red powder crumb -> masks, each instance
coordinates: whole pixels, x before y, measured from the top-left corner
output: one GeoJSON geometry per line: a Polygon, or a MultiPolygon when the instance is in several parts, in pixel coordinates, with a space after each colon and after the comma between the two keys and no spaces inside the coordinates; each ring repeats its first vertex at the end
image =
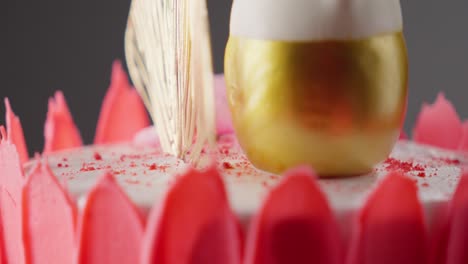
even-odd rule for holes
{"type": "Polygon", "coordinates": [[[422,187],[429,187],[429,184],[428,183],[424,183],[423,182],[422,187]]]}
{"type": "Polygon", "coordinates": [[[264,187],[268,187],[268,183],[265,181],[263,181],[262,184],[264,187]]]}
{"type": "Polygon", "coordinates": [[[67,164],[66,163],[65,168],[69,168],[69,165],[67,164]]]}
{"type": "Polygon", "coordinates": [[[148,166],[149,171],[150,170],[157,170],[157,165],[154,163],[148,166]]]}
{"type": "Polygon", "coordinates": [[[69,160],[67,158],[63,158],[62,161],[67,162],[69,160]]]}
{"type": "Polygon", "coordinates": [[[57,167],[58,166],[60,168],[64,167],[63,166],[63,164],[62,163],[58,163],[57,167]]]}
{"type": "Polygon", "coordinates": [[[236,173],[237,178],[238,177],[241,177],[242,175],[242,173],[240,171],[236,173]]]}
{"type": "Polygon", "coordinates": [[[98,152],[94,153],[94,159],[97,161],[101,161],[102,160],[102,156],[98,153],[96,153],[98,152]]]}
{"type": "Polygon", "coordinates": [[[231,163],[227,162],[223,162],[223,168],[226,169],[234,169],[233,165],[231,163]]]}
{"type": "Polygon", "coordinates": [[[442,158],[438,161],[440,161],[447,165],[460,165],[461,163],[461,161],[457,159],[442,158]]]}
{"type": "Polygon", "coordinates": [[[389,158],[385,161],[386,167],[385,165],[385,169],[392,171],[400,171],[404,173],[413,172],[411,171],[420,172],[418,175],[420,177],[425,177],[425,172],[424,174],[425,169],[426,168],[421,165],[416,165],[411,162],[405,161],[401,161],[393,158],[389,158]]]}
{"type": "Polygon", "coordinates": [[[135,162],[131,162],[129,166],[132,168],[138,167],[137,166],[135,162]]]}
{"type": "Polygon", "coordinates": [[[81,169],[80,170],[81,172],[85,172],[94,171],[97,169],[95,167],[91,166],[88,164],[83,164],[81,169]]]}

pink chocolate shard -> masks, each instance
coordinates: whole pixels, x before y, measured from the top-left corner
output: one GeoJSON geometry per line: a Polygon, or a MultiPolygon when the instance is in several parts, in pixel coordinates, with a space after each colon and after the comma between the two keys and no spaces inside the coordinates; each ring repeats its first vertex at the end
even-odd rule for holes
{"type": "Polygon", "coordinates": [[[373,263],[386,264],[424,264],[428,263],[428,242],[422,208],[417,196],[417,188],[414,182],[399,173],[391,173],[383,181],[374,193],[370,197],[360,214],[351,244],[349,258],[347,263],[352,264],[369,264],[373,263]]]}
{"type": "Polygon", "coordinates": [[[458,187],[455,193],[449,209],[449,228],[447,244],[447,256],[445,264],[463,264],[468,263],[468,171],[465,170],[458,187]]]}
{"type": "Polygon", "coordinates": [[[110,174],[106,174],[100,181],[91,191],[88,196],[87,202],[80,219],[79,228],[79,250],[77,263],[88,264],[116,263],[125,264],[129,264],[140,263],[140,254],[144,228],[141,214],[119,187],[115,180],[110,174]]]}
{"type": "Polygon", "coordinates": [[[95,144],[110,144],[131,141],[138,131],[150,125],[150,121],[144,105],[140,97],[135,89],[131,87],[125,72],[120,61],[115,61],[113,65],[111,83],[107,93],[102,104],[101,112],[97,126],[95,140],[95,144]]]}
{"type": "Polygon", "coordinates": [[[0,195],[1,223],[3,236],[4,246],[2,249],[6,264],[7,263],[24,264],[24,251],[22,235],[22,228],[21,224],[22,220],[21,216],[22,212],[21,195],[24,178],[23,173],[22,166],[15,146],[7,139],[7,135],[4,127],[0,127],[1,140],[0,145],[0,195]]]}
{"type": "Polygon", "coordinates": [[[216,116],[217,132],[219,135],[231,133],[234,131],[232,122],[231,113],[229,107],[227,95],[226,86],[224,75],[215,75],[215,82],[216,116]]]}
{"type": "Polygon", "coordinates": [[[223,183],[217,171],[213,167],[205,172],[189,171],[176,182],[167,195],[161,206],[153,209],[150,215],[144,242],[142,263],[173,264],[187,263],[196,264],[212,263],[237,264],[241,262],[241,244],[239,224],[229,205],[223,183]]]}
{"type": "Polygon", "coordinates": [[[44,129],[45,141],[44,153],[47,154],[56,151],[83,146],[82,145],[82,141],[80,133],[74,122],[62,92],[59,91],[55,93],[55,97],[49,99],[47,118],[44,129]]]}
{"type": "Polygon", "coordinates": [[[48,166],[38,161],[27,180],[23,190],[23,226],[26,262],[37,264],[54,264],[73,263],[75,251],[76,208],[73,202],[69,199],[68,195],[51,171],[48,166]]]}
{"type": "Polygon", "coordinates": [[[432,105],[423,105],[421,112],[418,117],[413,136],[415,141],[419,143],[431,145],[447,149],[456,150],[458,149],[463,137],[463,128],[459,117],[454,107],[445,97],[441,92],[437,98],[435,103],[432,105]]]}
{"type": "Polygon", "coordinates": [[[7,133],[10,140],[15,145],[19,155],[21,163],[25,164],[24,163],[28,161],[29,157],[26,145],[26,143],[21,123],[19,118],[15,114],[12,109],[8,98],[5,98],[6,118],[7,133]]]}
{"type": "Polygon", "coordinates": [[[399,140],[408,140],[408,137],[406,133],[402,130],[399,137],[399,140]]]}
{"type": "Polygon", "coordinates": [[[468,121],[465,121],[463,124],[463,136],[460,142],[459,146],[459,150],[467,152],[468,150],[468,121]]]}
{"type": "Polygon", "coordinates": [[[255,220],[248,236],[246,254],[246,264],[276,264],[301,263],[338,264],[343,263],[343,242],[340,235],[339,228],[326,199],[315,179],[314,173],[304,167],[288,172],[284,181],[269,193],[255,220]]]}

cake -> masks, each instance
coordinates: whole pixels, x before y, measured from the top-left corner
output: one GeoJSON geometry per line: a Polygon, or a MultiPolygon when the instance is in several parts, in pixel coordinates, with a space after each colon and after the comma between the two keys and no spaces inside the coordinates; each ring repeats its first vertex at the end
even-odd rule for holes
{"type": "MultiPolygon", "coordinates": [[[[205,95],[192,98],[197,106],[192,119],[181,118],[181,98],[173,109],[148,107],[155,120],[153,127],[141,98],[129,82],[120,62],[114,62],[110,87],[103,102],[93,145],[85,146],[63,94],[59,91],[49,101],[44,130],[44,149],[33,157],[29,157],[20,119],[14,113],[9,101],[5,98],[6,126],[0,126],[0,263],[156,264],[256,264],[309,263],[332,264],[403,264],[468,263],[468,124],[461,121],[451,103],[441,93],[433,105],[424,105],[410,140],[400,129],[405,115],[407,88],[407,64],[399,0],[348,1],[266,0],[235,0],[232,14],[231,33],[226,56],[226,82],[222,75],[215,78],[217,139],[210,149],[214,124],[210,66],[208,52],[207,22],[203,2],[194,2],[189,17],[180,5],[158,5],[149,0],[152,10],[140,4],[131,15],[129,37],[130,70],[138,89],[152,78],[163,84],[168,74],[176,72],[173,81],[183,78],[198,89],[191,90],[164,83],[173,95],[185,90],[184,97],[198,91],[205,95]],[[168,55],[169,62],[141,51],[141,43],[151,47],[167,38],[157,51],[168,55]],[[144,15],[161,20],[166,30],[150,31],[144,15]],[[200,148],[200,159],[193,163],[179,157],[180,153],[197,156],[200,148]],[[177,138],[180,131],[165,129],[170,121],[173,127],[188,133],[187,140],[177,138]],[[170,49],[172,42],[189,46],[194,50],[170,49]],[[195,141],[199,141],[193,153],[184,152],[195,141]],[[179,140],[174,145],[168,138],[179,140]],[[181,74],[184,70],[197,74],[181,74]]],[[[155,97],[142,97],[147,106],[155,97]]],[[[160,89],[158,95],[172,99],[160,89]]],[[[156,96],[155,102],[167,102],[156,96]]],[[[147,90],[155,87],[146,83],[147,90]]]]}
{"type": "MultiPolygon", "coordinates": [[[[203,155],[201,168],[197,170],[161,150],[153,133],[148,133],[149,122],[141,102],[130,86],[120,64],[115,63],[111,85],[103,104],[94,145],[82,146],[80,135],[61,92],[50,101],[46,124],[44,153],[28,160],[21,124],[6,100],[7,129],[2,129],[0,152],[2,242],[1,253],[3,263],[467,263],[466,243],[468,235],[468,179],[463,168],[467,164],[465,136],[467,132],[450,103],[441,94],[434,105],[424,105],[414,132],[416,142],[405,139],[399,141],[389,158],[368,175],[336,179],[318,179],[310,168],[304,167],[289,170],[285,175],[276,175],[256,169],[243,153],[227,119],[219,119],[216,163],[208,152],[203,155]],[[124,111],[128,102],[133,103],[132,111],[124,111]]],[[[226,103],[218,102],[218,113],[226,110],[226,103]]],[[[217,77],[217,87],[222,87],[222,77],[217,77]]]]}

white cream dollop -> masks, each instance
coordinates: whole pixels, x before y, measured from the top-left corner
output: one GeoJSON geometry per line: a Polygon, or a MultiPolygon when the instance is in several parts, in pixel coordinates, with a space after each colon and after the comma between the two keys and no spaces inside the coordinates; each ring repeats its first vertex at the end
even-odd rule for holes
{"type": "Polygon", "coordinates": [[[231,36],[244,37],[254,39],[285,41],[345,40],[364,38],[377,35],[402,31],[403,24],[400,0],[234,0],[231,13],[231,36]]]}

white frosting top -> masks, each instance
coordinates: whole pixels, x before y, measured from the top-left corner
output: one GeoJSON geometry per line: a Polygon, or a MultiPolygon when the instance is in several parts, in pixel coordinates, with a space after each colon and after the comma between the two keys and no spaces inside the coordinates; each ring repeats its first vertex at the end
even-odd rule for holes
{"type": "MultiPolygon", "coordinates": [[[[180,160],[162,153],[159,148],[139,148],[128,144],[115,146],[94,146],[52,154],[47,157],[52,170],[61,180],[65,180],[71,193],[81,205],[86,201],[86,197],[90,189],[106,171],[112,172],[123,189],[138,206],[146,211],[162,199],[169,186],[175,179],[175,175],[182,173],[187,166],[180,160]]],[[[389,170],[400,168],[419,185],[419,195],[422,202],[425,206],[448,201],[457,186],[460,176],[460,166],[466,163],[464,157],[458,156],[454,153],[427,147],[404,141],[400,141],[396,146],[392,154],[392,158],[377,166],[374,172],[368,175],[341,179],[323,179],[319,181],[333,208],[337,212],[354,211],[362,206],[368,194],[389,170]]],[[[233,136],[227,136],[218,143],[220,152],[218,165],[225,182],[231,204],[236,213],[242,217],[249,217],[257,211],[269,189],[279,181],[282,177],[258,170],[248,161],[235,140],[233,136]]]]}
{"type": "Polygon", "coordinates": [[[257,39],[272,40],[295,41],[330,40],[342,40],[363,38],[380,34],[397,32],[402,31],[402,17],[400,0],[234,0],[231,15],[231,35],[257,39]]]}

